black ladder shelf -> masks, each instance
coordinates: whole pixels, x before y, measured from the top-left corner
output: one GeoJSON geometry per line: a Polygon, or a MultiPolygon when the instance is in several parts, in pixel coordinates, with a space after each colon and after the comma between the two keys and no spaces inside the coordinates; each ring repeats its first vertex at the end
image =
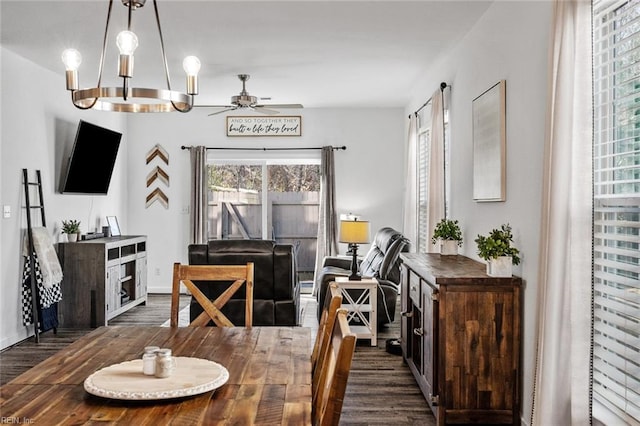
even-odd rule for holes
{"type": "MultiPolygon", "coordinates": [[[[32,296],[32,310],[35,338],[35,342],[39,344],[39,325],[41,321],[38,308],[38,291],[35,273],[34,244],[32,230],[32,210],[40,210],[41,226],[46,227],[46,223],[42,185],[41,174],[40,170],[36,170],[36,182],[29,182],[28,169],[23,169],[23,179],[25,195],[25,202],[27,223],[28,253],[28,259],[31,271],[30,276],[30,280],[32,296]],[[32,206],[30,196],[31,194],[30,187],[37,187],[37,203],[32,206]]],[[[56,333],[55,327],[53,332],[56,333]]]]}

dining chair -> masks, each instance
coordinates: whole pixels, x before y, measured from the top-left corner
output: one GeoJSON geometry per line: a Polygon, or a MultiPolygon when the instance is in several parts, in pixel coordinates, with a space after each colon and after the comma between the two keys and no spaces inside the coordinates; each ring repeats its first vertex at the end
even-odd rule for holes
{"type": "Polygon", "coordinates": [[[322,364],[326,353],[338,310],[341,306],[342,302],[342,294],[336,283],[332,282],[327,289],[327,294],[324,300],[324,304],[316,337],[311,357],[312,367],[312,384],[315,390],[318,381],[320,370],[318,366],[322,364]]]}
{"type": "Polygon", "coordinates": [[[245,265],[186,265],[179,263],[174,263],[173,274],[171,307],[170,326],[178,326],[178,321],[180,290],[180,284],[182,283],[203,308],[203,312],[190,322],[189,326],[206,326],[211,319],[217,326],[233,327],[234,325],[220,310],[243,285],[245,285],[246,298],[245,313],[245,326],[251,329],[253,318],[253,299],[254,265],[251,261],[245,265]],[[232,282],[227,289],[212,302],[192,281],[199,281],[199,285],[220,285],[220,281],[232,282]]]}
{"type": "Polygon", "coordinates": [[[317,388],[312,390],[312,418],[314,426],[322,426],[337,425],[339,422],[349,375],[357,338],[355,333],[351,332],[347,318],[348,311],[341,307],[337,312],[335,321],[328,344],[327,352],[322,364],[318,366],[321,369],[317,388]]]}

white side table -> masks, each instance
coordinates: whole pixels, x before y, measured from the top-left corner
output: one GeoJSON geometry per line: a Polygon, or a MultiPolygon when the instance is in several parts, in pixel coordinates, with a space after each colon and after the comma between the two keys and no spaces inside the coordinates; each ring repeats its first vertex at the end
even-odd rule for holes
{"type": "Polygon", "coordinates": [[[341,291],[343,298],[342,308],[348,309],[347,319],[351,322],[356,316],[363,325],[350,325],[351,330],[360,338],[370,339],[372,346],[377,346],[377,289],[378,283],[375,278],[364,278],[358,281],[351,281],[346,277],[336,277],[336,284],[341,291]],[[363,290],[361,294],[355,300],[346,290],[351,289],[363,290]]]}

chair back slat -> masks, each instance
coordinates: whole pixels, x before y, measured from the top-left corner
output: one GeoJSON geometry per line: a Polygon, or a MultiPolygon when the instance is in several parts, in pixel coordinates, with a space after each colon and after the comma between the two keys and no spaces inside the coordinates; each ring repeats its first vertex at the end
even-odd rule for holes
{"type": "Polygon", "coordinates": [[[188,325],[193,326],[206,326],[210,320],[219,326],[235,326],[221,311],[222,308],[241,287],[245,285],[245,326],[251,328],[253,320],[253,298],[254,264],[250,262],[245,265],[185,265],[175,262],[173,272],[171,308],[170,325],[173,327],[178,325],[180,285],[182,283],[203,308],[203,312],[188,325]],[[200,281],[200,285],[219,285],[214,282],[219,281],[233,281],[218,298],[212,301],[194,284],[193,280],[200,281]]]}
{"type": "Polygon", "coordinates": [[[331,336],[337,312],[342,303],[342,294],[336,283],[332,282],[327,289],[327,294],[324,300],[324,305],[313,350],[311,355],[312,369],[312,385],[315,390],[319,378],[320,368],[317,367],[322,364],[328,348],[328,344],[331,336]]]}
{"type": "Polygon", "coordinates": [[[329,341],[327,352],[321,365],[319,365],[320,371],[317,389],[312,389],[312,412],[313,424],[322,426],[337,425],[340,418],[350,370],[357,339],[355,333],[351,332],[347,318],[347,309],[340,308],[337,312],[336,318],[329,341]]]}

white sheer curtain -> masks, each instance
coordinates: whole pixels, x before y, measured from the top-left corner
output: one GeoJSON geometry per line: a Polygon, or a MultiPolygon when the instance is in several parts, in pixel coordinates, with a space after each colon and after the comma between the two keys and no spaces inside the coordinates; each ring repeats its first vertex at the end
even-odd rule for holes
{"type": "Polygon", "coordinates": [[[445,193],[444,180],[444,127],[443,104],[443,92],[439,87],[431,98],[431,122],[429,152],[429,179],[427,184],[428,188],[428,197],[427,212],[428,226],[427,247],[429,247],[429,252],[439,252],[439,247],[430,243],[436,225],[441,219],[445,217],[445,202],[444,197],[445,193]]]}
{"type": "Polygon", "coordinates": [[[409,115],[409,127],[406,147],[407,155],[405,165],[406,174],[405,179],[404,205],[403,220],[403,235],[411,241],[411,251],[416,251],[418,238],[417,237],[417,176],[416,171],[417,167],[416,163],[417,155],[417,134],[418,118],[416,113],[409,115]]]}
{"type": "Polygon", "coordinates": [[[190,208],[191,212],[190,219],[190,244],[202,244],[207,243],[207,185],[206,148],[203,146],[190,147],[191,177],[191,203],[190,208]]]}
{"type": "Polygon", "coordinates": [[[323,261],[326,256],[331,256],[337,254],[338,250],[337,241],[337,216],[335,208],[335,177],[334,150],[332,146],[322,146],[321,165],[320,202],[319,211],[317,241],[317,247],[315,264],[314,287],[313,291],[314,295],[319,285],[316,281],[322,268],[323,261]]]}
{"type": "Polygon", "coordinates": [[[591,73],[591,1],[567,0],[556,0],[555,4],[550,53],[550,65],[547,124],[545,147],[539,275],[537,349],[534,396],[531,417],[531,425],[590,425],[591,279],[592,152],[591,73]]]}

